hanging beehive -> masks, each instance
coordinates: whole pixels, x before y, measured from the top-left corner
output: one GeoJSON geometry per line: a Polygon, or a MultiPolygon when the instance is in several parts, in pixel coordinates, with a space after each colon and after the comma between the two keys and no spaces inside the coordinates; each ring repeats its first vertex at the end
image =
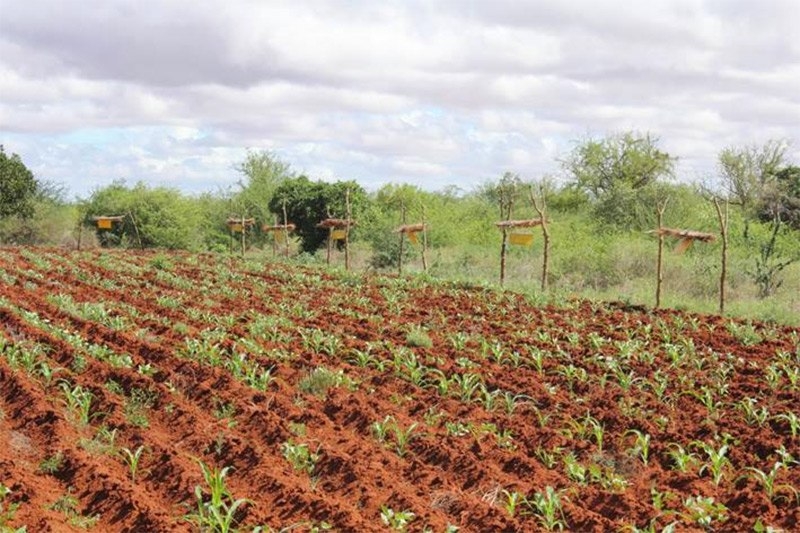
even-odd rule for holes
{"type": "Polygon", "coordinates": [[[695,231],[669,228],[663,228],[648,232],[660,236],[665,236],[677,238],[678,242],[673,251],[676,254],[681,255],[690,248],[695,241],[706,242],[710,242],[714,241],[716,237],[714,234],[695,231]]]}
{"type": "Polygon", "coordinates": [[[113,229],[113,224],[116,222],[120,222],[124,220],[124,214],[119,216],[94,216],[91,220],[95,223],[97,228],[103,230],[109,230],[113,229]]]}
{"type": "Polygon", "coordinates": [[[234,218],[232,217],[227,219],[226,223],[230,231],[234,233],[242,233],[245,229],[249,229],[255,225],[255,218],[234,218]]]}
{"type": "Polygon", "coordinates": [[[533,237],[534,237],[532,233],[513,232],[509,234],[509,244],[519,246],[531,246],[533,242],[533,237]]]}

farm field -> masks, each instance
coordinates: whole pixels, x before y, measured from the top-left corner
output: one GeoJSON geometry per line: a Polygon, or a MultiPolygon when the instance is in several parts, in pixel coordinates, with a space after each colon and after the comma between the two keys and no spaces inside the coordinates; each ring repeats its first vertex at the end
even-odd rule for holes
{"type": "Polygon", "coordinates": [[[514,293],[413,278],[370,276],[208,254],[1,248],[0,267],[0,530],[55,531],[489,531],[660,531],[671,524],[677,530],[754,531],[793,530],[800,521],[800,334],[798,328],[579,300],[540,307],[514,293]]]}

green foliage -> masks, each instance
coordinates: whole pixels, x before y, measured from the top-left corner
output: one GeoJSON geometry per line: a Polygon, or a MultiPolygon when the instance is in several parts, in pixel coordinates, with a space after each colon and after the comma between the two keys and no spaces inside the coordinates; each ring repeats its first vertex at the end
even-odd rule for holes
{"type": "Polygon", "coordinates": [[[252,502],[245,499],[234,499],[226,485],[226,480],[230,466],[219,469],[215,467],[210,467],[201,461],[197,460],[203,475],[206,490],[199,485],[195,485],[196,510],[186,516],[185,520],[196,525],[200,531],[207,531],[217,533],[228,533],[236,530],[235,526],[238,521],[239,508],[252,502]]]}
{"type": "Polygon", "coordinates": [[[589,139],[577,145],[562,162],[563,169],[572,177],[572,186],[586,193],[593,201],[593,211],[597,219],[604,223],[628,229],[643,229],[653,217],[643,215],[655,210],[656,202],[663,199],[668,192],[657,186],[663,179],[672,175],[676,159],[658,149],[656,138],[631,132],[601,138],[589,139]]]}
{"type": "Polygon", "coordinates": [[[748,215],[752,214],[752,210],[757,204],[776,185],[776,177],[784,163],[788,145],[785,141],[777,140],[770,140],[762,146],[754,145],[739,147],[728,147],[722,150],[718,157],[718,165],[724,188],[729,198],[740,205],[748,215]]]}
{"type": "Polygon", "coordinates": [[[242,204],[248,216],[255,216],[266,222],[270,214],[269,205],[279,185],[294,176],[289,164],[281,160],[273,153],[266,151],[249,151],[244,161],[235,168],[244,176],[239,183],[242,190],[237,196],[238,203],[242,204]]]}
{"type": "Polygon", "coordinates": [[[573,150],[562,162],[563,167],[573,178],[575,184],[596,199],[620,187],[634,190],[641,189],[671,175],[676,159],[657,148],[658,139],[646,134],[642,135],[634,132],[627,132],[599,139],[589,139],[577,145],[573,150]]]}
{"type": "Polygon", "coordinates": [[[25,165],[17,154],[7,155],[3,146],[0,144],[0,219],[12,216],[20,216],[24,218],[28,218],[33,215],[34,201],[38,187],[38,183],[33,174],[25,165]]]}
{"type": "Polygon", "coordinates": [[[787,267],[800,259],[800,255],[798,251],[786,253],[787,249],[791,250],[791,246],[787,245],[786,240],[795,240],[795,235],[782,231],[783,224],[777,216],[769,225],[769,234],[760,238],[753,236],[759,231],[749,232],[747,237],[753,247],[758,249],[758,254],[754,254],[753,266],[746,271],[758,287],[758,296],[763,299],[772,295],[783,284],[782,271],[787,267]]]}
{"type": "Polygon", "coordinates": [[[313,254],[326,241],[328,234],[327,230],[317,228],[317,223],[329,217],[346,218],[346,194],[349,190],[352,218],[357,221],[366,209],[367,195],[363,188],[354,181],[339,181],[332,183],[319,181],[313,182],[305,176],[286,179],[275,189],[274,195],[269,204],[269,210],[282,219],[284,201],[286,206],[288,221],[296,225],[295,234],[300,238],[302,251],[313,254]]]}
{"type": "Polygon", "coordinates": [[[115,181],[109,186],[96,190],[86,203],[84,223],[90,223],[92,216],[124,215],[125,219],[110,230],[96,230],[100,242],[107,246],[122,245],[150,247],[161,247],[171,249],[198,249],[201,241],[196,228],[202,227],[202,215],[197,202],[181,194],[180,190],[163,187],[151,188],[141,182],[132,187],[127,187],[123,181],[115,181]]]}
{"type": "Polygon", "coordinates": [[[793,165],[784,168],[776,172],[773,186],[762,196],[758,211],[758,218],[763,222],[768,222],[777,219],[795,230],[800,230],[800,166],[793,165]]]}

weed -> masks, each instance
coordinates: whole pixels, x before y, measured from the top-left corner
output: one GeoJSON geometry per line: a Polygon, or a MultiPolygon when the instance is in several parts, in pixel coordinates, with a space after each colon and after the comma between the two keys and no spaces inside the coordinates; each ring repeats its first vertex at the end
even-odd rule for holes
{"type": "Polygon", "coordinates": [[[323,398],[326,396],[329,389],[341,386],[342,384],[349,383],[348,379],[345,375],[343,370],[335,372],[323,367],[317,367],[308,373],[298,384],[298,388],[301,392],[323,398]]]}
{"type": "Polygon", "coordinates": [[[63,467],[64,463],[64,455],[62,451],[58,451],[53,455],[46,458],[39,463],[38,470],[43,473],[50,474],[55,474],[63,467]]]}
{"type": "Polygon", "coordinates": [[[381,508],[381,521],[392,530],[397,531],[405,532],[410,522],[415,518],[415,514],[409,510],[396,511],[384,504],[381,508]]]}
{"type": "Polygon", "coordinates": [[[429,335],[425,329],[419,326],[412,326],[406,336],[406,345],[410,347],[417,347],[430,349],[434,345],[429,335]]]}
{"type": "Polygon", "coordinates": [[[311,452],[307,444],[300,444],[294,443],[291,439],[282,444],[283,455],[289,462],[292,466],[294,470],[305,472],[309,475],[313,474],[315,467],[321,456],[319,449],[315,452],[311,452]]]}

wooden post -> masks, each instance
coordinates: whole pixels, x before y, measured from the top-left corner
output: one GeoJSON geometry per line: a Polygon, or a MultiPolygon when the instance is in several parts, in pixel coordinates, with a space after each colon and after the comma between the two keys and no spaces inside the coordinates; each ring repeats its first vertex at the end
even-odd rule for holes
{"type": "Polygon", "coordinates": [[[329,267],[331,260],[331,256],[333,237],[333,233],[334,229],[332,226],[328,228],[327,251],[326,259],[326,263],[329,267]]]}
{"type": "MultiPolygon", "coordinates": [[[[405,232],[400,230],[399,235],[399,245],[398,268],[398,274],[402,274],[405,232]]],[[[406,208],[405,203],[401,203],[401,226],[404,226],[406,223],[406,208]]]]}
{"type": "MultiPolygon", "coordinates": [[[[277,227],[275,231],[272,235],[272,245],[273,257],[277,257],[277,237],[276,239],[277,233],[277,227]]],[[[277,226],[278,224],[278,219],[277,214],[273,216],[274,225],[277,226]]]]}
{"type": "Polygon", "coordinates": [[[144,248],[140,235],[136,221],[132,211],[129,211],[129,215],[131,219],[139,245],[140,249],[144,250],[144,248]]]}
{"type": "Polygon", "coordinates": [[[245,222],[245,216],[243,213],[241,221],[241,256],[244,258],[246,245],[245,240],[246,227],[245,222]]]}
{"type": "Polygon", "coordinates": [[[84,215],[84,219],[79,222],[78,228],[77,249],[79,252],[81,249],[82,231],[85,220],[85,216],[84,215]]]}
{"type": "Polygon", "coordinates": [[[425,213],[425,208],[423,204],[422,208],[422,222],[423,226],[422,233],[422,257],[423,271],[427,272],[428,267],[426,254],[427,248],[427,225],[425,213]]]}
{"type": "Polygon", "coordinates": [[[289,256],[289,252],[288,231],[288,219],[287,214],[286,203],[285,198],[282,203],[283,219],[284,228],[283,230],[284,234],[285,254],[286,258],[290,257],[289,256]]]}
{"type": "Polygon", "coordinates": [[[345,199],[346,201],[346,218],[347,224],[345,228],[345,240],[344,244],[345,250],[345,268],[348,272],[350,267],[349,244],[349,235],[351,219],[350,192],[349,188],[346,191],[345,199]]]}
{"type": "Polygon", "coordinates": [[[713,200],[717,214],[719,223],[722,242],[722,247],[721,270],[719,284],[719,315],[724,314],[725,304],[725,292],[727,268],[727,259],[728,237],[727,233],[728,223],[728,203],[726,199],[724,217],[718,200],[715,196],[713,200]]]}
{"type": "MultiPolygon", "coordinates": [[[[503,286],[505,280],[506,260],[506,256],[508,244],[508,227],[504,226],[502,229],[501,256],[500,271],[500,285],[503,286]]],[[[511,216],[513,207],[513,197],[509,196],[507,200],[505,219],[507,221],[511,220],[511,216]]],[[[501,219],[504,209],[504,202],[501,198],[501,219]]]]}
{"type": "Polygon", "coordinates": [[[532,187],[530,191],[531,200],[536,211],[540,218],[543,235],[543,260],[541,284],[541,289],[543,293],[547,290],[549,257],[549,252],[550,234],[546,219],[546,200],[544,192],[544,187],[540,187],[540,191],[542,204],[541,210],[538,205],[532,187]]]}
{"type": "Polygon", "coordinates": [[[658,309],[661,303],[661,293],[663,278],[663,251],[664,237],[662,232],[663,224],[663,216],[668,200],[666,200],[657,206],[658,234],[657,272],[656,295],[655,308],[658,309]]]}

